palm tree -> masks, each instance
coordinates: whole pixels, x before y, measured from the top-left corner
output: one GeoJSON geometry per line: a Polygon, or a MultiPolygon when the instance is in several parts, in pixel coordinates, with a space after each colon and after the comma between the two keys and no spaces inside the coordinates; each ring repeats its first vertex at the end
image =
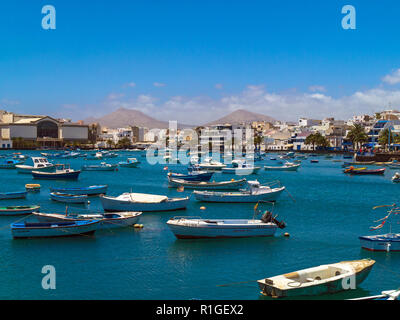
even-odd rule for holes
{"type": "Polygon", "coordinates": [[[348,133],[346,137],[346,139],[350,140],[352,142],[353,148],[354,149],[358,149],[358,145],[364,143],[368,142],[368,136],[363,127],[359,124],[354,124],[350,131],[348,133]]]}
{"type": "Polygon", "coordinates": [[[380,145],[384,146],[384,149],[386,149],[386,146],[394,142],[394,137],[392,133],[389,129],[382,130],[378,138],[378,141],[380,145]]]}
{"type": "Polygon", "coordinates": [[[306,137],[305,142],[306,145],[312,145],[313,149],[314,150],[315,150],[315,146],[316,142],[315,136],[314,134],[310,134],[310,135],[306,137]]]}

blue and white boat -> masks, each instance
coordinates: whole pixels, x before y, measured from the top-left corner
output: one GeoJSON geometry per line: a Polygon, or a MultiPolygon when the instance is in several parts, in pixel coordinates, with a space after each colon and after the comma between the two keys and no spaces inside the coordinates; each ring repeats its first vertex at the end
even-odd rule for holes
{"type": "Polygon", "coordinates": [[[135,158],[129,158],[125,161],[122,161],[117,164],[121,167],[136,168],[140,162],[135,158]]]}
{"type": "Polygon", "coordinates": [[[40,206],[36,205],[32,205],[28,206],[14,206],[0,207],[0,216],[15,216],[26,215],[31,214],[40,210],[40,206]]]}
{"type": "Polygon", "coordinates": [[[88,201],[88,196],[86,195],[73,195],[61,193],[57,193],[53,192],[49,194],[52,200],[65,203],[87,203],[88,201]]]}
{"type": "Polygon", "coordinates": [[[106,194],[108,186],[106,185],[92,185],[94,186],[85,187],[65,188],[50,188],[51,193],[52,192],[61,193],[73,195],[93,195],[106,194]]]}
{"type": "Polygon", "coordinates": [[[56,165],[57,167],[61,167],[61,169],[56,168],[55,172],[48,172],[32,171],[32,175],[34,179],[56,180],[77,180],[81,172],[82,171],[78,170],[71,169],[69,165],[56,165]]]}
{"type": "Polygon", "coordinates": [[[380,230],[388,221],[389,227],[389,233],[377,235],[363,236],[359,237],[360,243],[362,248],[366,250],[373,251],[384,251],[388,252],[393,251],[400,251],[400,233],[392,233],[392,224],[390,220],[389,220],[392,216],[396,216],[400,214],[400,207],[397,207],[395,203],[394,205],[389,205],[373,207],[375,209],[383,207],[388,207],[388,214],[383,218],[375,222],[381,222],[377,227],[371,227],[371,230],[380,230]]]}
{"type": "Polygon", "coordinates": [[[15,223],[11,225],[11,233],[14,238],[37,238],[60,237],[66,237],[82,235],[89,235],[93,234],[100,226],[100,220],[78,220],[76,221],[66,221],[46,223],[40,222],[26,222],[15,223]]]}
{"type": "Polygon", "coordinates": [[[24,164],[22,165],[16,165],[16,170],[17,168],[18,173],[25,174],[31,174],[33,170],[34,171],[46,172],[50,172],[55,170],[55,165],[49,162],[47,158],[43,157],[31,157],[31,164],[29,165],[24,164]]]}
{"type": "Polygon", "coordinates": [[[27,191],[23,191],[21,192],[12,192],[0,193],[0,200],[15,199],[19,199],[26,198],[27,194],[27,191]]]}
{"type": "Polygon", "coordinates": [[[177,179],[182,179],[188,181],[209,181],[213,175],[214,173],[215,172],[199,171],[190,171],[186,174],[174,173],[170,172],[168,175],[169,177],[177,179]]]}

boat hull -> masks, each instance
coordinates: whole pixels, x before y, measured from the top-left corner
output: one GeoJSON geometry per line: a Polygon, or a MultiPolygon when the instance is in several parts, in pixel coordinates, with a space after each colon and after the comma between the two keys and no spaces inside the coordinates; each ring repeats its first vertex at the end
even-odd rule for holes
{"type": "Polygon", "coordinates": [[[87,203],[87,196],[85,195],[67,195],[51,193],[50,196],[53,201],[55,201],[65,203],[87,203]]]}
{"type": "Polygon", "coordinates": [[[25,190],[24,192],[6,193],[0,193],[0,200],[15,199],[19,199],[26,198],[27,194],[27,193],[25,190]]]}
{"type": "Polygon", "coordinates": [[[12,236],[19,239],[28,238],[42,238],[61,237],[65,237],[85,235],[89,235],[93,234],[98,229],[99,225],[99,220],[94,220],[96,221],[91,221],[82,225],[78,225],[73,223],[68,225],[68,224],[61,225],[59,222],[58,227],[54,227],[54,224],[49,223],[47,224],[42,223],[38,224],[21,224],[22,226],[18,228],[18,224],[14,224],[11,228],[12,236]]]}
{"type": "Polygon", "coordinates": [[[93,186],[85,188],[50,188],[51,193],[52,192],[63,193],[73,195],[93,195],[106,194],[108,188],[107,184],[103,186],[93,186]]]}
{"type": "Polygon", "coordinates": [[[58,173],[38,172],[34,171],[33,170],[32,175],[34,179],[49,180],[77,180],[79,176],[80,172],[81,171],[77,171],[65,173],[58,173]]]}
{"type": "Polygon", "coordinates": [[[388,251],[386,252],[393,251],[400,251],[400,234],[390,234],[388,235],[367,236],[359,237],[360,243],[362,248],[369,251],[381,251],[379,252],[388,251]]]}
{"type": "Polygon", "coordinates": [[[252,168],[224,168],[222,169],[222,173],[240,175],[246,175],[257,174],[261,168],[262,167],[254,167],[252,168]]]}
{"type": "Polygon", "coordinates": [[[32,174],[32,171],[45,172],[50,172],[54,171],[55,167],[55,166],[44,167],[40,168],[33,168],[35,167],[20,165],[22,166],[16,166],[17,172],[20,174],[32,174]]]}
{"type": "Polygon", "coordinates": [[[212,225],[202,226],[194,222],[190,225],[179,225],[174,223],[174,219],[167,222],[170,229],[178,239],[201,239],[224,238],[236,238],[259,237],[273,237],[276,231],[277,226],[273,224],[255,225],[236,225],[226,226],[212,225]]]}
{"type": "Polygon", "coordinates": [[[110,212],[124,212],[131,211],[140,212],[163,211],[171,211],[187,209],[186,208],[189,201],[189,198],[173,199],[157,203],[147,203],[133,202],[121,200],[111,197],[106,197],[102,196],[100,199],[104,210],[110,212]]]}
{"type": "Polygon", "coordinates": [[[176,179],[169,179],[169,187],[182,187],[190,189],[203,190],[239,190],[239,189],[244,187],[247,183],[245,179],[234,181],[227,181],[222,183],[220,182],[207,182],[199,183],[182,180],[176,179]]]}
{"type": "Polygon", "coordinates": [[[216,193],[208,192],[194,191],[194,193],[196,200],[206,202],[212,202],[235,203],[255,203],[261,201],[277,201],[281,194],[286,188],[279,188],[278,190],[265,193],[261,194],[231,193],[226,193],[220,192],[216,193]]]}
{"type": "Polygon", "coordinates": [[[0,208],[0,216],[15,216],[32,214],[34,212],[38,211],[40,208],[40,206],[18,206],[14,207],[8,207],[0,208]]]}

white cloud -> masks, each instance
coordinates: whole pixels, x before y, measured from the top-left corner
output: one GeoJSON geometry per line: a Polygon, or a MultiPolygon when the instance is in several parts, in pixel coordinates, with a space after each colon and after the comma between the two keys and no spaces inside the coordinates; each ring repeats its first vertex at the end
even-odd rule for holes
{"type": "Polygon", "coordinates": [[[164,83],[155,82],[152,84],[156,87],[164,87],[167,85],[164,83]]]}
{"type": "Polygon", "coordinates": [[[400,69],[398,69],[387,75],[381,80],[383,81],[391,85],[392,85],[400,83],[400,69]]]}
{"type": "Polygon", "coordinates": [[[124,89],[125,88],[129,87],[132,88],[136,86],[136,83],[134,82],[130,82],[123,85],[124,89]]]}

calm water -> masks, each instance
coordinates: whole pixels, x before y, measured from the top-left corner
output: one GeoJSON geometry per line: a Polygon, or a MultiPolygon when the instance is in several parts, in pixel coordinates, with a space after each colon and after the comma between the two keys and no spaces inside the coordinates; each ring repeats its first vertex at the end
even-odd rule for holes
{"type": "MultiPolygon", "coordinates": [[[[342,173],[341,164],[319,157],[320,162],[314,165],[305,159],[298,172],[261,172],[255,177],[262,183],[279,179],[296,201],[285,192],[275,206],[274,212],[288,224],[284,231],[279,230],[274,238],[210,240],[176,240],[166,225],[166,221],[175,215],[201,216],[205,218],[252,218],[254,204],[203,204],[192,199],[186,211],[143,214],[140,223],[144,224],[144,229],[138,231],[131,228],[99,232],[93,237],[54,239],[12,240],[9,225],[20,218],[16,217],[0,217],[0,262],[2,269],[0,276],[0,299],[266,299],[260,295],[255,280],[322,264],[370,257],[378,261],[360,288],[355,291],[323,296],[324,299],[342,299],[378,293],[382,291],[400,287],[400,253],[372,253],[360,249],[358,236],[371,234],[369,227],[378,223],[372,222],[385,216],[386,210],[371,210],[374,205],[395,203],[399,199],[400,184],[393,184],[390,179],[395,170],[388,170],[384,176],[348,176],[342,173]],[[48,291],[42,289],[41,284],[42,277],[41,270],[44,265],[54,265],[57,273],[57,289],[48,291]],[[290,238],[283,237],[283,232],[290,232],[290,238]],[[199,209],[205,205],[205,212],[199,209]]],[[[118,172],[82,172],[77,182],[33,180],[30,175],[19,174],[14,170],[0,170],[1,178],[0,192],[24,190],[25,184],[35,182],[43,185],[39,194],[28,194],[27,200],[1,201],[0,205],[40,204],[43,212],[65,212],[65,205],[51,201],[49,197],[49,186],[85,186],[97,184],[109,184],[108,194],[116,196],[124,192],[144,192],[174,196],[183,194],[167,187],[165,165],[150,165],[138,154],[120,152],[119,157],[106,161],[112,163],[134,156],[143,161],[140,168],[120,168],[118,172]]],[[[80,212],[94,212],[103,211],[98,198],[92,198],[89,206],[78,205],[69,207],[69,211],[80,212]]],[[[74,168],[97,162],[78,159],[67,160],[74,168]]],[[[216,180],[226,180],[234,177],[219,173],[214,176],[216,180]]],[[[183,172],[185,166],[173,165],[169,166],[183,172]]],[[[264,165],[273,161],[264,161],[256,164],[264,165]]],[[[23,152],[30,156],[39,152],[23,152]]],[[[395,225],[395,231],[400,229],[395,225]]]]}

